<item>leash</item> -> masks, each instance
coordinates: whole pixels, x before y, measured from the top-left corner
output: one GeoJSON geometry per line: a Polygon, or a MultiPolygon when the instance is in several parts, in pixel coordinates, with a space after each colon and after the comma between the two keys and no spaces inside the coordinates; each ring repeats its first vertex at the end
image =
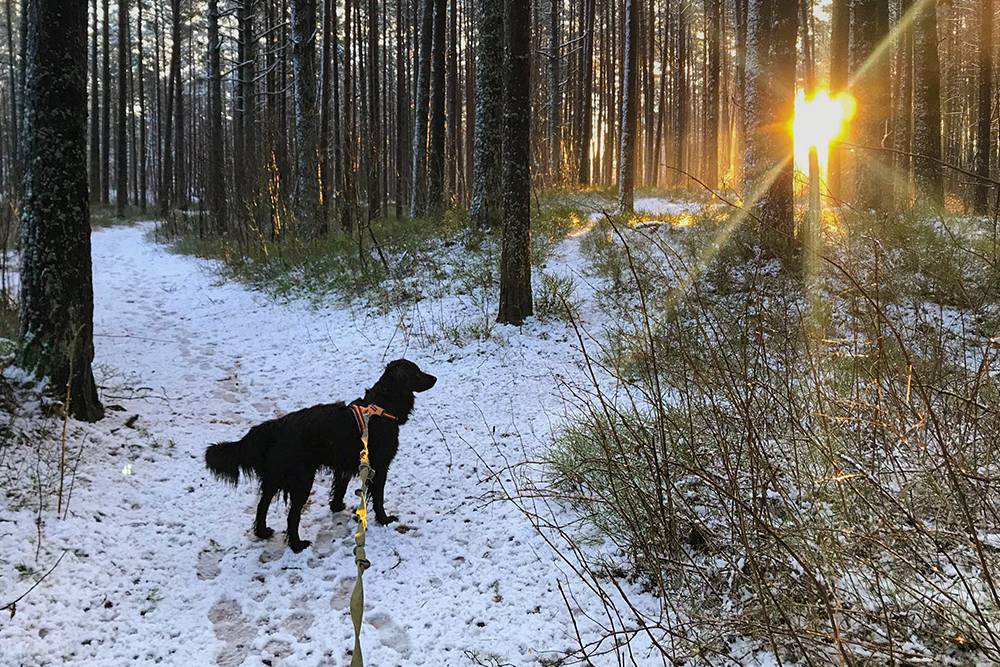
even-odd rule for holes
{"type": "Polygon", "coordinates": [[[364,599],[363,573],[372,565],[366,556],[367,502],[368,481],[372,474],[370,465],[368,448],[369,440],[368,426],[370,417],[379,416],[394,420],[396,417],[384,411],[380,406],[374,405],[364,406],[352,403],[351,407],[359,428],[362,445],[358,475],[362,484],[357,492],[360,504],[355,512],[359,522],[358,529],[355,533],[355,542],[354,553],[357,575],[350,603],[350,611],[354,629],[355,643],[352,655],[351,667],[364,667],[361,643],[361,626],[363,621],[364,599]]]}

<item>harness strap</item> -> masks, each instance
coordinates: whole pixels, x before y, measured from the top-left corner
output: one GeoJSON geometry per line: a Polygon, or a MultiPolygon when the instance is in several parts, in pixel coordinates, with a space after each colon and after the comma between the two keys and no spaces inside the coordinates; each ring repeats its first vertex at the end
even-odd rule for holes
{"type": "Polygon", "coordinates": [[[355,636],[355,643],[350,667],[364,667],[361,643],[361,630],[364,608],[363,573],[371,564],[367,558],[365,548],[367,521],[367,497],[368,481],[371,475],[368,446],[368,424],[370,417],[375,416],[396,420],[397,418],[377,405],[372,404],[367,406],[352,404],[351,407],[359,428],[362,445],[358,475],[362,484],[357,492],[359,499],[359,505],[355,513],[358,519],[359,525],[355,535],[354,557],[357,568],[357,575],[350,603],[350,610],[355,636]]]}

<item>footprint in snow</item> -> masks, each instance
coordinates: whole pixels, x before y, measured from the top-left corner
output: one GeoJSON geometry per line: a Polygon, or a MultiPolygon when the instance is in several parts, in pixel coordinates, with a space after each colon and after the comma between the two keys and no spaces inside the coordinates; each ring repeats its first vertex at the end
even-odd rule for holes
{"type": "Polygon", "coordinates": [[[379,612],[375,612],[367,615],[365,620],[376,629],[380,643],[393,649],[399,653],[405,658],[410,656],[411,644],[409,636],[405,628],[399,625],[387,614],[379,612]]]}
{"type": "Polygon", "coordinates": [[[200,552],[198,558],[196,568],[197,577],[202,580],[211,580],[216,578],[220,572],[220,565],[222,554],[221,546],[211,539],[209,545],[200,552]]]}
{"type": "Polygon", "coordinates": [[[235,667],[242,664],[249,654],[250,647],[256,635],[255,631],[244,614],[238,602],[232,599],[222,599],[217,602],[208,613],[208,618],[212,622],[214,632],[217,638],[225,644],[222,649],[216,656],[216,664],[225,667],[235,667]]]}

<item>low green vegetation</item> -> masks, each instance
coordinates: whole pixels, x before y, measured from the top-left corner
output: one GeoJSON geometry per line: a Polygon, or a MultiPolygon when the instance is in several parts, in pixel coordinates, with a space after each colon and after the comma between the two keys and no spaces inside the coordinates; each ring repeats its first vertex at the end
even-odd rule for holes
{"type": "Polygon", "coordinates": [[[577,388],[576,415],[564,427],[548,457],[548,487],[557,498],[568,498],[589,520],[591,530],[565,531],[566,540],[607,542],[617,547],[618,559],[581,557],[581,568],[602,580],[638,578],[664,601],[661,616],[691,620],[671,632],[676,649],[692,655],[726,655],[731,636],[751,637],[783,656],[826,655],[830,661],[883,660],[903,655],[896,638],[910,640],[912,655],[948,655],[961,664],[976,651],[996,659],[995,617],[1000,601],[989,583],[1000,575],[1000,554],[992,536],[1000,531],[995,483],[1000,470],[1000,365],[993,340],[999,298],[992,230],[983,220],[849,215],[826,221],[825,247],[798,272],[781,271],[777,261],[761,254],[734,210],[709,209],[694,216],[659,216],[663,224],[612,217],[596,224],[582,246],[605,289],[597,300],[609,313],[606,335],[586,352],[597,381],[577,388]]]}
{"type": "MultiPolygon", "coordinates": [[[[156,232],[172,243],[178,252],[220,260],[224,274],[279,298],[297,296],[318,299],[330,297],[361,298],[373,305],[384,307],[417,302],[425,298],[451,294],[480,295],[482,308],[493,307],[485,299],[495,299],[497,267],[502,242],[500,229],[475,229],[464,210],[452,209],[437,217],[414,220],[382,218],[348,232],[338,229],[318,238],[304,238],[290,234],[279,240],[253,230],[245,230],[240,234],[228,234],[225,239],[206,232],[206,226],[197,216],[173,220],[156,232]]],[[[559,241],[584,222],[584,213],[567,197],[553,193],[535,200],[532,222],[533,262],[538,270],[544,266],[559,241]]]]}

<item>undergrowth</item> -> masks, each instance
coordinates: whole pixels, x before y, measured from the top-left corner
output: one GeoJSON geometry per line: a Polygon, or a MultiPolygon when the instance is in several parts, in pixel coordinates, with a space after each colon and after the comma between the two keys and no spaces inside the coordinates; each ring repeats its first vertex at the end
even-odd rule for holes
{"type": "Polygon", "coordinates": [[[992,237],[969,221],[855,216],[827,220],[826,247],[800,271],[786,271],[760,252],[735,213],[712,208],[692,218],[661,216],[662,224],[610,217],[594,227],[583,246],[605,288],[598,300],[608,311],[609,326],[599,342],[580,331],[589,382],[566,387],[577,409],[558,437],[541,474],[521,475],[519,497],[570,502],[588,519],[590,530],[545,515],[538,522],[563,536],[578,576],[607,593],[608,619],[603,642],[579,647],[579,659],[616,649],[616,637],[641,633],[675,661],[731,655],[730,642],[743,636],[780,656],[819,664],[927,660],[959,662],[1000,659],[1000,519],[996,480],[1000,477],[1000,361],[987,324],[998,309],[992,237]],[[627,581],[639,581],[662,602],[657,613],[641,613],[629,598],[627,581]],[[581,542],[611,546],[588,556],[581,542]]]}
{"type": "MultiPolygon", "coordinates": [[[[178,252],[220,260],[223,274],[276,297],[304,297],[319,303],[328,298],[357,299],[383,312],[400,311],[410,320],[419,303],[429,298],[458,297],[466,312],[461,318],[453,313],[434,314],[432,323],[423,323],[427,337],[457,341],[490,338],[495,326],[501,229],[475,229],[464,210],[452,209],[435,218],[411,219],[382,218],[348,232],[337,228],[317,237],[289,234],[275,240],[269,232],[250,228],[219,237],[200,216],[179,216],[160,226],[156,233],[172,242],[178,252]]],[[[536,272],[540,273],[560,240],[585,222],[583,215],[571,199],[554,192],[534,199],[532,211],[532,259],[536,272]]]]}

